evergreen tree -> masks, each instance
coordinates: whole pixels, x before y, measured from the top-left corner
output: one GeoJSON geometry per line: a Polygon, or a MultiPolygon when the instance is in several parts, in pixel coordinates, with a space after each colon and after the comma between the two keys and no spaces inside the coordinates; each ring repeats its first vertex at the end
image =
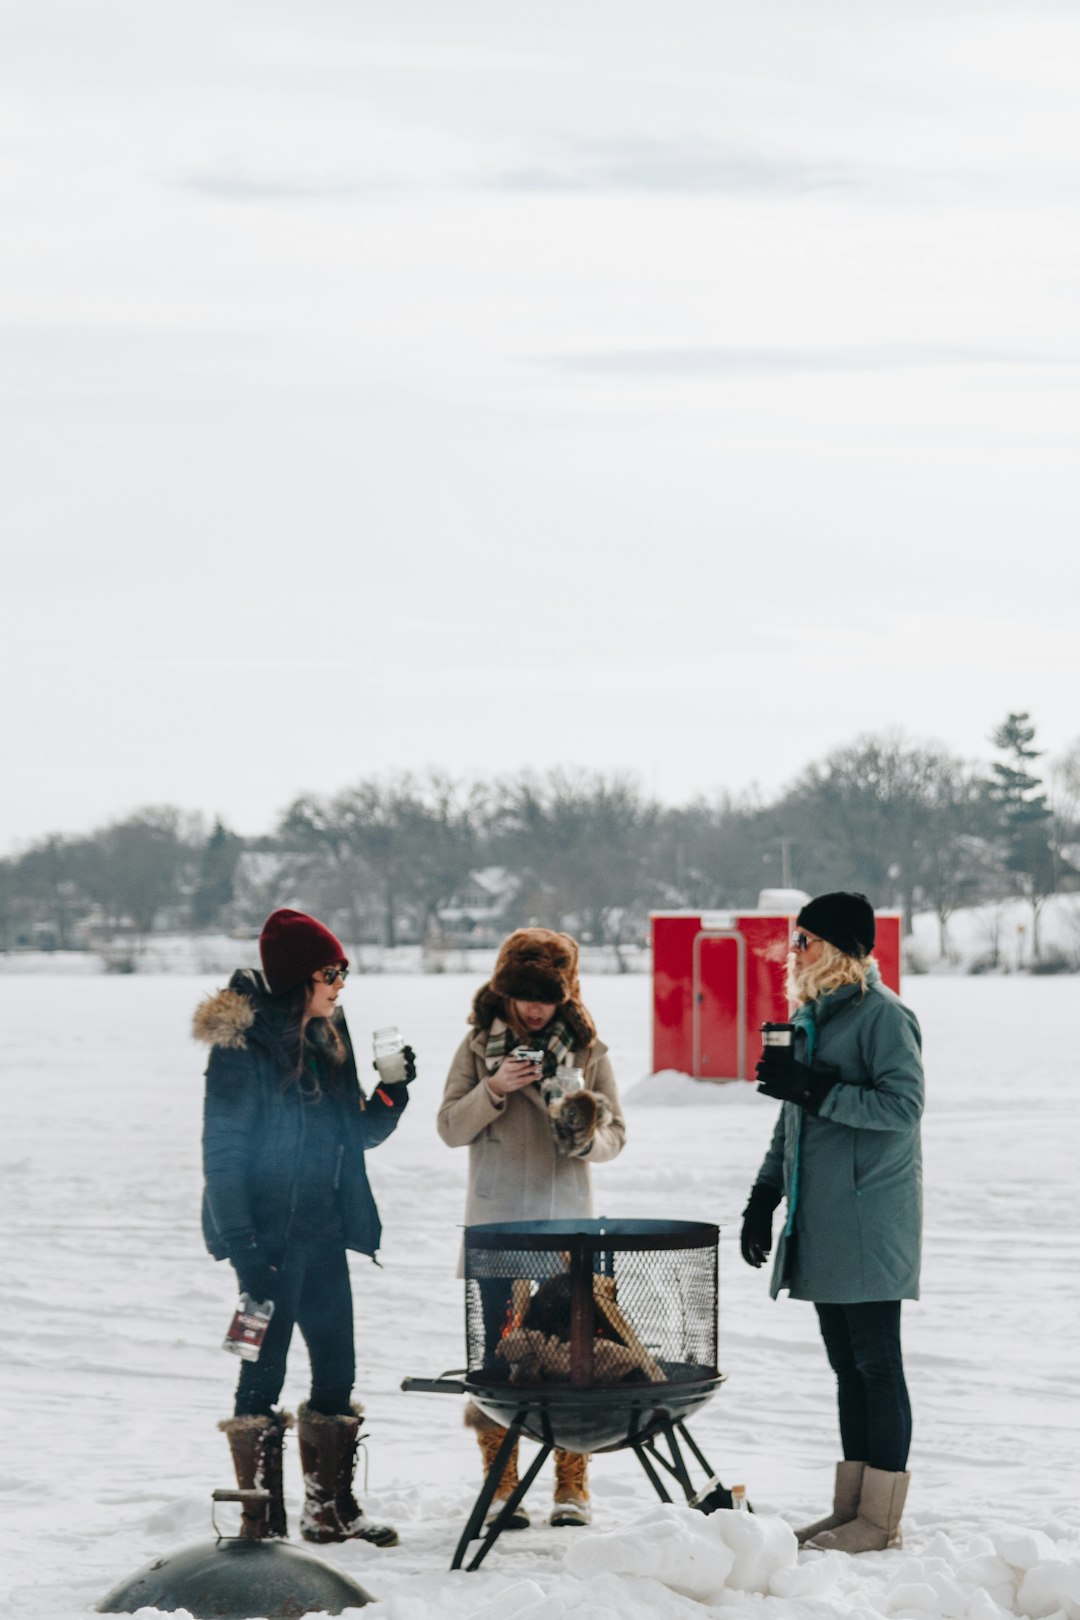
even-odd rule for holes
{"type": "Polygon", "coordinates": [[[1034,746],[1036,731],[1027,712],[1010,713],[992,735],[993,744],[1006,755],[1006,760],[992,762],[993,777],[988,785],[988,796],[997,813],[1002,845],[1002,864],[1018,891],[1029,899],[1032,907],[1032,957],[1037,962],[1040,957],[1039,923],[1043,903],[1055,886],[1055,861],[1050,835],[1051,816],[1041,778],[1032,773],[1032,764],[1044,752],[1034,746]]]}
{"type": "Polygon", "coordinates": [[[229,831],[218,818],[200,853],[196,883],[192,903],[192,919],[195,926],[201,928],[209,927],[218,921],[224,909],[233,899],[236,868],[243,845],[242,839],[229,831]]]}

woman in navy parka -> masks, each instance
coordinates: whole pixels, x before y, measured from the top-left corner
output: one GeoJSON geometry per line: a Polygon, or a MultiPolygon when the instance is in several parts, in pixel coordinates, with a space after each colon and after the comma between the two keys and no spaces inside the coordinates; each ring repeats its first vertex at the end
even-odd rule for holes
{"type": "MultiPolygon", "coordinates": [[[[396,1531],[368,1520],[352,1495],[360,1411],[351,1401],[355,1369],[352,1299],[346,1253],[349,1248],[374,1257],[382,1231],[365,1170],[364,1154],[394,1131],[408,1101],[407,1083],[380,1085],[369,1100],[361,1089],[345,1019],[337,1003],[349,966],[342,945],[324,924],[300,912],[279,909],[268,918],[259,941],[263,972],[238,970],[227,988],[203,1001],[195,1015],[194,1034],[212,1048],[206,1075],[203,1145],[205,1184],[202,1225],[210,1253],[233,1264],[241,1292],[275,1305],[259,1358],[241,1365],[233,1417],[223,1421],[240,1487],[264,1486],[271,1494],[269,1514],[245,1510],[244,1534],[287,1535],[282,1488],[282,1445],[292,1416],[277,1410],[293,1328],[298,1326],[308,1346],[312,1378],[310,1398],[299,1408],[298,1429],[305,1488],[301,1535],[315,1543],[360,1538],[382,1546],[397,1543],[396,1531]]],[[[415,1073],[409,1053],[408,1079],[415,1073]]]]}

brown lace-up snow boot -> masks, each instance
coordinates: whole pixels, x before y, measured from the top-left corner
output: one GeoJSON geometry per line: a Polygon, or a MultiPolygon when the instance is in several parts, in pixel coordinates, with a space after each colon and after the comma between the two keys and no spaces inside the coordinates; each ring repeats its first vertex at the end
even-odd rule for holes
{"type": "Polygon", "coordinates": [[[555,1467],[554,1505],[549,1521],[553,1527],[580,1527],[591,1523],[591,1509],[587,1479],[589,1459],[587,1455],[556,1449],[554,1453],[555,1467]]]}
{"type": "Polygon", "coordinates": [[[901,1547],[902,1543],[900,1524],[910,1478],[908,1472],[887,1472],[868,1466],[864,1469],[856,1518],[835,1530],[823,1532],[807,1545],[819,1550],[834,1550],[855,1554],[901,1547]]]}
{"type": "MultiPolygon", "coordinates": [[[[466,1406],[464,1419],[466,1426],[474,1429],[482,1456],[485,1475],[490,1475],[507,1430],[490,1419],[471,1401],[466,1406]]],[[[519,1447],[515,1445],[505,1465],[485,1522],[485,1530],[490,1527],[519,1483],[518,1466],[519,1447]]],[[[519,1505],[504,1527],[506,1529],[523,1529],[529,1527],[530,1521],[523,1504],[519,1505]]]]}
{"type": "Polygon", "coordinates": [[[284,1433],[295,1421],[287,1412],[272,1412],[267,1415],[243,1415],[220,1421],[218,1426],[228,1439],[239,1489],[261,1488],[270,1491],[270,1501],[266,1510],[259,1506],[245,1505],[242,1510],[241,1535],[245,1539],[284,1538],[289,1534],[283,1498],[282,1459],[284,1433]]]}
{"type": "Polygon", "coordinates": [[[354,1407],[352,1413],[329,1416],[313,1411],[305,1402],[298,1412],[298,1433],[305,1488],[305,1498],[301,1521],[301,1536],[308,1541],[322,1544],[357,1539],[382,1547],[398,1545],[399,1535],[392,1527],[368,1520],[352,1492],[362,1408],[354,1407]]]}
{"type": "Polygon", "coordinates": [[[853,1520],[857,1515],[860,1491],[865,1463],[858,1461],[842,1461],[837,1464],[832,1513],[797,1531],[797,1541],[801,1545],[820,1533],[833,1530],[853,1520]]]}

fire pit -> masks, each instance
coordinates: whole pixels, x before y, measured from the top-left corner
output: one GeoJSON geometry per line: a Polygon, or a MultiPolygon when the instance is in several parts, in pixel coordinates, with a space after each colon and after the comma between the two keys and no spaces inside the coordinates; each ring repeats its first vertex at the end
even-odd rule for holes
{"type": "Polygon", "coordinates": [[[588,1452],[619,1448],[631,1442],[659,1408],[684,1418],[706,1402],[717,1387],[717,1227],[699,1223],[632,1220],[523,1222],[471,1227],[465,1233],[467,1388],[479,1408],[504,1426],[527,1401],[526,1433],[566,1450],[588,1452]]]}
{"type": "Polygon", "coordinates": [[[481,1409],[508,1432],[465,1530],[452,1567],[459,1567],[467,1544],[481,1529],[506,1457],[522,1433],[540,1442],[541,1450],[468,1568],[477,1568],[554,1447],[583,1454],[632,1447],[662,1500],[670,1500],[656,1465],[674,1477],[689,1501],[705,1510],[730,1504],[730,1497],[685,1428],[685,1420],[708,1401],[724,1379],[717,1367],[717,1226],[704,1223],[601,1219],[475,1225],[465,1230],[467,1370],[435,1380],[407,1379],[405,1389],[466,1391],[481,1409]],[[695,1490],[679,1439],[709,1475],[704,1486],[695,1490]],[[662,1437],[669,1456],[655,1444],[662,1437]]]}

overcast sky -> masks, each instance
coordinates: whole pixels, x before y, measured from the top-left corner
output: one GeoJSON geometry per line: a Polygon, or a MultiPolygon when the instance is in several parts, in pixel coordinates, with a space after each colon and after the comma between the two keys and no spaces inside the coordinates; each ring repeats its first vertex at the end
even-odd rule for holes
{"type": "Polygon", "coordinates": [[[0,0],[0,388],[4,562],[1,852],[153,803],[175,802],[260,833],[299,791],[330,792],[369,772],[434,765],[470,775],[560,764],[631,768],[665,801],[757,784],[767,792],[857,733],[894,726],[976,758],[1008,709],[1030,709],[1052,754],[1080,735],[1078,368],[1080,364],[1080,11],[1070,3],[939,0],[572,0],[288,0],[0,0]]]}

